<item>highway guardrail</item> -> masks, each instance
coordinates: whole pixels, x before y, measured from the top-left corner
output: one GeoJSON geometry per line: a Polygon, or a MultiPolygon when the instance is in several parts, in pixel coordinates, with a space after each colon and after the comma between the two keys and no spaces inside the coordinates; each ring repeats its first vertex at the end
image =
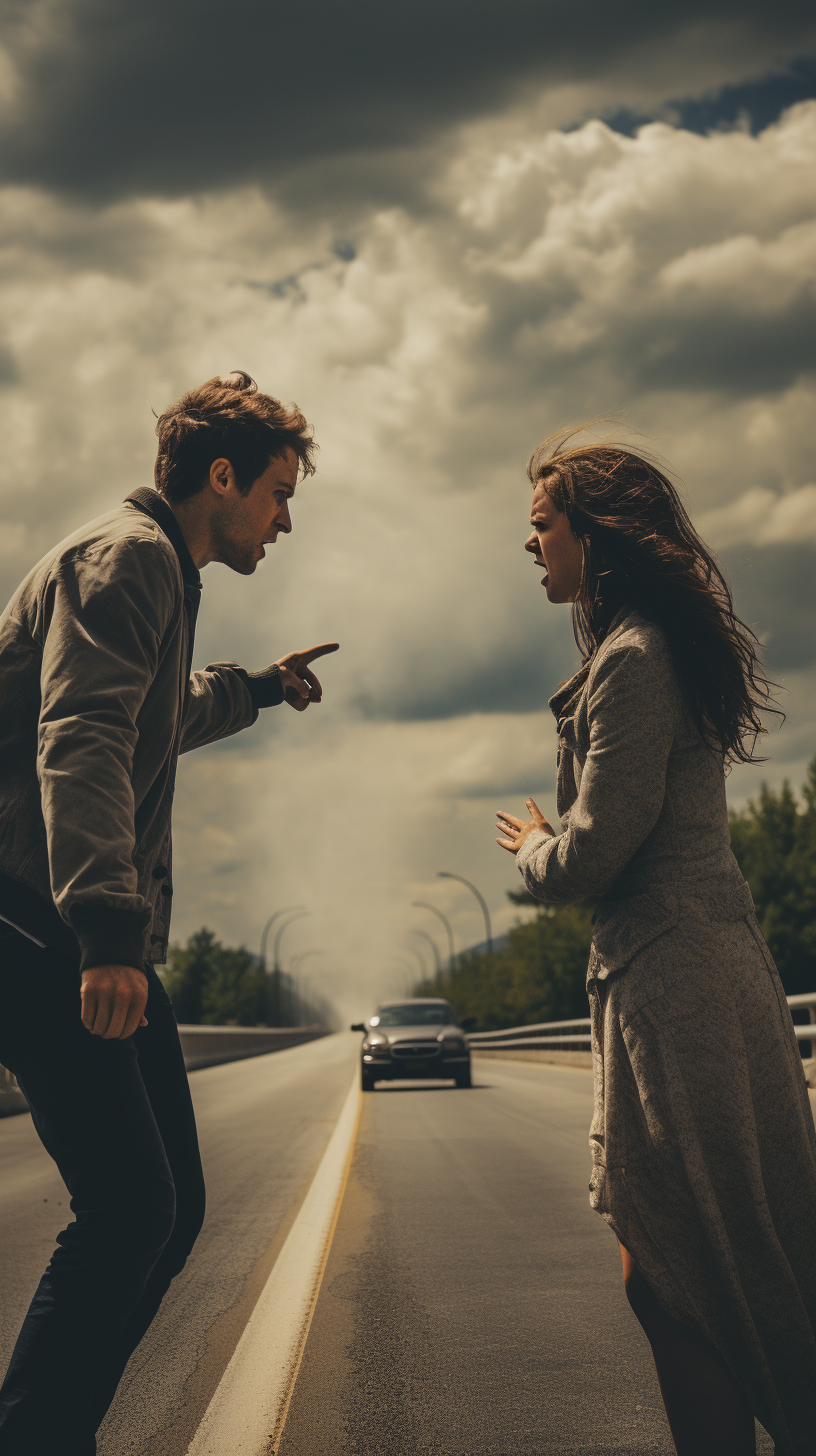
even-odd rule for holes
{"type": "MultiPolygon", "coordinates": [[[[467,1038],[472,1050],[510,1051],[517,1050],[587,1051],[591,1048],[590,1018],[577,1019],[535,1024],[494,1031],[469,1033],[467,1038]]],[[[792,1011],[808,1011],[808,1022],[794,1024],[794,1030],[805,1060],[808,1080],[812,1082],[816,1071],[816,993],[790,995],[786,999],[792,1011]]]]}
{"type": "Polygon", "coordinates": [[[179,1032],[187,1070],[191,1071],[214,1065],[252,1057],[298,1045],[317,1039],[328,1034],[327,1028],[316,1026],[297,1028],[263,1028],[229,1027],[179,1024],[179,1032]]]}
{"type": "MultiPolygon", "coordinates": [[[[329,1034],[326,1028],[318,1026],[298,1028],[257,1028],[179,1024],[179,1032],[187,1070],[192,1071],[206,1067],[270,1053],[308,1042],[329,1034]]],[[[27,1111],[29,1106],[12,1073],[0,1065],[0,1116],[27,1111]]]]}

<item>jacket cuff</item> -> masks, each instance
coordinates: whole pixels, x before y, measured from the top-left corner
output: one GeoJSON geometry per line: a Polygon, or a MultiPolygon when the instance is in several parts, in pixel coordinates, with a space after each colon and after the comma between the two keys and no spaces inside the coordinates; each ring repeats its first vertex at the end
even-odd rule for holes
{"type": "Polygon", "coordinates": [[[536,898],[542,898],[540,894],[541,886],[535,875],[531,862],[537,852],[542,846],[556,837],[544,830],[535,830],[530,833],[516,856],[516,865],[530,893],[536,898]]]}
{"type": "Polygon", "coordinates": [[[151,911],[130,911],[101,906],[79,904],[70,910],[70,920],[79,942],[81,954],[80,972],[103,965],[122,965],[144,970],[145,960],[145,929],[151,911]]]}
{"type": "Polygon", "coordinates": [[[284,693],[278,665],[274,664],[266,669],[256,672],[250,672],[243,668],[235,669],[245,682],[250,692],[254,708],[259,709],[278,705],[283,701],[284,693]]]}

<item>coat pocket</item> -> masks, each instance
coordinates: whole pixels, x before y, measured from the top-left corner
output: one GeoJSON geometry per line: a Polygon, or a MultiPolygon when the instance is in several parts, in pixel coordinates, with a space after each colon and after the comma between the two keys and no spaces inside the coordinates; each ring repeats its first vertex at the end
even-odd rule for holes
{"type": "Polygon", "coordinates": [[[600,1010],[592,1017],[595,1048],[595,1109],[589,1138],[594,1161],[608,1170],[623,1169],[651,1156],[655,1149],[654,1131],[649,1124],[651,1114],[649,1045],[656,1040],[656,1029],[665,1018],[665,989],[661,978],[652,967],[640,965],[624,976],[611,978],[603,987],[596,987],[589,1001],[600,1010]]]}
{"type": "Polygon", "coordinates": [[[750,888],[745,880],[736,876],[730,876],[720,879],[714,878],[698,890],[695,885],[694,892],[703,901],[710,920],[731,923],[756,915],[750,888]]]}
{"type": "Polygon", "coordinates": [[[608,974],[622,969],[650,944],[677,924],[679,913],[679,895],[669,889],[657,888],[650,892],[618,900],[610,898],[600,902],[594,916],[593,947],[598,966],[596,974],[601,980],[608,974]]]}

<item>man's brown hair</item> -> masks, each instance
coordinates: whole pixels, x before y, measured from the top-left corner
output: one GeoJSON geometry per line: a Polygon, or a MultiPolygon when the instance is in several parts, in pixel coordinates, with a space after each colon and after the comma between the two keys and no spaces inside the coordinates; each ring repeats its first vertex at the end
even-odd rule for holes
{"type": "Polygon", "coordinates": [[[155,468],[156,489],[173,503],[198,493],[205,484],[212,462],[222,457],[233,466],[239,491],[245,495],[273,458],[283,457],[288,446],[294,451],[304,476],[313,474],[315,445],[311,428],[297,406],[284,407],[277,399],[258,391],[256,382],[245,371],[235,371],[226,378],[216,377],[188,393],[157,418],[156,431],[159,445],[155,468]]]}

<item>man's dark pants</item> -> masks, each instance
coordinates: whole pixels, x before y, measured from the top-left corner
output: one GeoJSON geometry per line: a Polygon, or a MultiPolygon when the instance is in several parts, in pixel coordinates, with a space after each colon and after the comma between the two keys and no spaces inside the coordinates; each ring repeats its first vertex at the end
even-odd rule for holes
{"type": "Polygon", "coordinates": [[[44,949],[0,924],[0,1062],[14,1072],[28,1100],[36,1130],[69,1189],[75,1221],[63,1230],[25,1318],[0,1395],[0,1456],[94,1456],[96,1431],[112,1400],[127,1361],[151,1323],[171,1280],[182,1268],[200,1229],[204,1212],[204,1187],[193,1111],[174,1014],[156,971],[148,967],[147,1025],[124,1042],[91,1035],[80,1023],[79,968],[60,952],[44,949]]]}

